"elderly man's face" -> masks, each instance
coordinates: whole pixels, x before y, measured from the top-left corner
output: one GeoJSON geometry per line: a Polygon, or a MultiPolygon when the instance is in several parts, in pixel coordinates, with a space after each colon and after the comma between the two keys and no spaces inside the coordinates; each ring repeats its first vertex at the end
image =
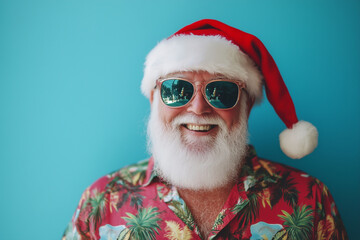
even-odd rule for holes
{"type": "MultiPolygon", "coordinates": [[[[174,185],[178,187],[197,189],[209,189],[221,186],[228,183],[237,176],[239,167],[246,153],[247,135],[247,115],[246,98],[242,97],[236,105],[232,109],[226,110],[215,109],[210,106],[198,89],[192,101],[183,107],[177,108],[170,108],[163,103],[160,98],[159,89],[156,89],[152,94],[150,99],[152,106],[148,127],[148,131],[150,151],[154,156],[156,169],[162,178],[174,185]]],[[[181,73],[175,73],[164,77],[181,77],[195,82],[195,85],[205,83],[210,80],[217,79],[222,76],[210,74],[207,72],[185,72],[181,73]]]]}
{"type": "MultiPolygon", "coordinates": [[[[240,115],[240,100],[234,108],[227,110],[216,109],[210,106],[204,98],[201,93],[200,86],[197,90],[196,94],[190,103],[183,107],[177,108],[171,108],[167,106],[161,101],[159,101],[159,116],[162,121],[166,124],[171,123],[173,119],[179,115],[184,114],[192,114],[199,117],[206,116],[218,116],[223,119],[229,130],[233,129],[233,126],[239,123],[240,115]]],[[[209,81],[214,79],[225,78],[220,75],[211,74],[207,72],[203,71],[198,72],[187,72],[175,73],[167,75],[166,77],[178,77],[187,79],[193,81],[196,85],[200,84],[204,84],[209,81]]],[[[202,131],[195,131],[193,127],[200,126],[190,122],[186,125],[183,125],[180,130],[181,130],[182,134],[189,134],[195,136],[216,135],[218,128],[217,126],[204,126],[202,131]],[[211,128],[207,131],[203,129],[211,128]]],[[[152,95],[151,100],[152,101],[152,95]]]]}

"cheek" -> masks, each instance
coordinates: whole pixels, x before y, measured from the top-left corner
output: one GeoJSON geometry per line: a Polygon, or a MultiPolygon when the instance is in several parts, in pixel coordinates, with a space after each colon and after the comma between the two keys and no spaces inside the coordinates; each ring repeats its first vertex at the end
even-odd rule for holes
{"type": "Polygon", "coordinates": [[[176,109],[170,108],[166,106],[161,102],[159,102],[159,116],[161,120],[165,123],[169,123],[177,116],[182,112],[181,107],[180,109],[176,109]]]}
{"type": "Polygon", "coordinates": [[[232,127],[239,123],[240,119],[240,109],[236,107],[236,108],[226,111],[219,111],[217,112],[220,117],[224,120],[228,128],[228,129],[232,129],[232,127]]]}

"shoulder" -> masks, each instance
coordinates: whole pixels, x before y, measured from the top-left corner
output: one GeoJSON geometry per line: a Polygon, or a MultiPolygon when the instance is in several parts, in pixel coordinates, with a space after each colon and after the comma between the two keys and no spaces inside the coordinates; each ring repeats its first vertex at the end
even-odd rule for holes
{"type": "Polygon", "coordinates": [[[117,185],[135,186],[142,185],[146,179],[146,175],[149,164],[149,158],[130,165],[124,167],[99,178],[93,183],[85,190],[84,194],[88,193],[89,194],[96,192],[97,193],[106,192],[104,191],[110,192],[115,189],[117,185]]]}
{"type": "Polygon", "coordinates": [[[251,161],[252,168],[254,172],[257,179],[264,179],[272,182],[271,186],[276,189],[280,189],[284,194],[288,192],[297,192],[299,199],[317,199],[329,196],[329,191],[326,185],[318,179],[301,170],[295,168],[287,165],[261,158],[253,158],[251,161]]]}
{"type": "Polygon", "coordinates": [[[256,152],[253,146],[249,145],[248,152],[243,168],[241,175],[245,176],[249,176],[253,177],[258,180],[265,179],[265,180],[270,178],[274,183],[280,181],[281,179],[285,180],[286,179],[290,180],[290,182],[295,182],[300,185],[304,185],[310,182],[314,182],[320,184],[322,184],[318,179],[301,170],[295,168],[275,161],[270,160],[257,156],[256,152]]]}
{"type": "Polygon", "coordinates": [[[255,168],[257,163],[260,168],[266,168],[268,173],[275,177],[276,180],[273,185],[268,185],[271,192],[270,200],[271,204],[278,202],[282,199],[291,206],[295,210],[290,214],[286,215],[284,211],[282,211],[283,215],[277,215],[284,219],[295,219],[295,217],[299,218],[306,215],[313,220],[314,236],[318,239],[348,239],[347,234],[334,200],[326,185],[318,179],[310,175],[305,172],[289,166],[271,161],[258,158],[257,160],[253,159],[255,168]]]}
{"type": "Polygon", "coordinates": [[[106,207],[110,202],[111,204],[113,198],[122,199],[126,201],[125,195],[127,195],[136,189],[141,188],[146,176],[147,169],[150,161],[150,160],[144,160],[137,163],[126,166],[118,170],[108,174],[102,177],[97,180],[87,188],[83,193],[78,206],[79,214],[79,221],[86,221],[90,215],[94,208],[96,209],[100,206],[105,209],[110,207],[106,207]]]}
{"type": "Polygon", "coordinates": [[[317,178],[301,170],[279,163],[263,159],[259,159],[258,161],[268,164],[272,168],[274,172],[279,178],[278,182],[278,186],[289,188],[295,188],[299,191],[299,196],[303,196],[303,198],[316,200],[322,203],[326,202],[330,205],[334,206],[335,204],[332,196],[326,184],[317,178]]]}
{"type": "Polygon", "coordinates": [[[260,165],[257,167],[265,168],[268,173],[272,175],[277,175],[279,178],[290,177],[297,180],[302,181],[299,183],[303,183],[311,181],[316,181],[320,183],[321,183],[318,179],[301,170],[295,168],[284,164],[269,160],[261,158],[259,158],[252,164],[254,164],[256,168],[256,164],[260,165]]]}
{"type": "Polygon", "coordinates": [[[122,217],[113,217],[116,216],[121,216],[126,212],[132,212],[142,204],[143,196],[139,193],[139,189],[145,180],[148,167],[151,160],[152,159],[141,161],[135,164],[129,165],[102,177],[97,180],[86,189],[83,193],[77,208],[73,216],[72,221],[69,226],[64,235],[66,237],[75,235],[88,240],[90,235],[92,239],[99,239],[99,232],[98,228],[101,223],[108,223],[114,218],[120,221],[122,217]]]}

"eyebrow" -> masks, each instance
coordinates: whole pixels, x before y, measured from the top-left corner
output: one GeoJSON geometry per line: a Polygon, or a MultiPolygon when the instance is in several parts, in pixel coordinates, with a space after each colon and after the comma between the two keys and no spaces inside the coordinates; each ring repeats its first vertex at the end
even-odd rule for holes
{"type": "MultiPolygon", "coordinates": [[[[187,79],[187,77],[183,74],[180,72],[178,73],[172,73],[168,74],[161,78],[183,78],[187,79]]],[[[223,79],[232,79],[222,74],[215,74],[214,77],[213,77],[208,80],[212,81],[210,80],[223,79]]]]}
{"type": "Polygon", "coordinates": [[[230,79],[230,78],[224,75],[220,74],[218,75],[216,75],[212,78],[209,80],[223,79],[230,79]]]}
{"type": "Polygon", "coordinates": [[[187,78],[181,73],[171,73],[166,75],[165,74],[164,78],[187,78]]]}

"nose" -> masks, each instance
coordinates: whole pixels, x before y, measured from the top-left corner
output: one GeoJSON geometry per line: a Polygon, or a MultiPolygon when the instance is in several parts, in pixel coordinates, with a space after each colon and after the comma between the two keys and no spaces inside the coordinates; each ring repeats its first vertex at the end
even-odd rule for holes
{"type": "Polygon", "coordinates": [[[187,111],[199,115],[207,113],[210,113],[212,110],[212,108],[207,102],[204,98],[203,94],[202,94],[200,89],[198,88],[196,92],[194,93],[195,95],[187,108],[187,111]]]}

